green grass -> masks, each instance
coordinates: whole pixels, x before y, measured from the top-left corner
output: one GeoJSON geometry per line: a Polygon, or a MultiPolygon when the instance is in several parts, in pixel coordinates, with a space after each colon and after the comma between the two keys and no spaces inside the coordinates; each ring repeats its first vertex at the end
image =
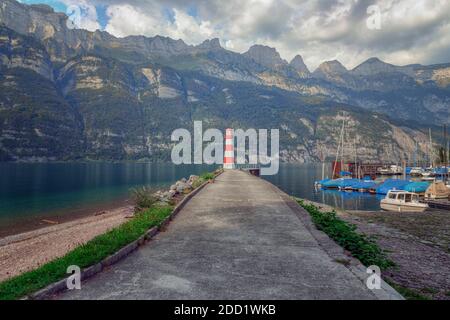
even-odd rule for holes
{"type": "Polygon", "coordinates": [[[395,265],[393,262],[387,258],[386,253],[378,246],[374,240],[363,234],[357,233],[355,225],[346,222],[337,217],[336,212],[321,212],[316,206],[306,204],[302,201],[298,200],[299,204],[308,211],[311,216],[314,223],[318,229],[324,232],[336,242],[351,253],[354,257],[358,259],[366,266],[376,265],[382,269],[386,269],[395,265]]]}
{"type": "Polygon", "coordinates": [[[393,281],[386,280],[391,286],[407,300],[430,300],[430,298],[424,295],[423,295],[415,290],[404,287],[392,282],[393,281]]]}
{"type": "Polygon", "coordinates": [[[64,256],[48,263],[36,269],[0,283],[0,300],[8,300],[17,299],[39,290],[47,286],[68,276],[66,272],[68,266],[75,265],[81,268],[85,268],[95,264],[112,254],[131,242],[136,240],[152,227],[159,226],[166,217],[171,213],[173,208],[169,206],[163,207],[154,207],[146,210],[136,215],[133,219],[106,233],[98,236],[85,244],[78,247],[64,256]]]}
{"type": "Polygon", "coordinates": [[[195,189],[200,186],[205,182],[209,180],[213,180],[219,172],[220,171],[216,171],[214,172],[207,172],[200,175],[198,179],[194,181],[192,186],[195,189]]]}
{"type": "Polygon", "coordinates": [[[215,178],[215,174],[211,172],[207,172],[202,174],[201,173],[200,178],[203,179],[205,181],[214,179],[215,178]]]}
{"type": "Polygon", "coordinates": [[[431,288],[425,287],[427,288],[423,288],[422,290],[424,293],[431,294],[435,294],[439,293],[439,290],[433,289],[435,288],[431,288]]]}

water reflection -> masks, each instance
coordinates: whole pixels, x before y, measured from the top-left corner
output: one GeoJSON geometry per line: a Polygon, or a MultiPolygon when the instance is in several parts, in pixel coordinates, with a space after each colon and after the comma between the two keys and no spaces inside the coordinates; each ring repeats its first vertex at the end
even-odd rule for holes
{"type": "Polygon", "coordinates": [[[187,177],[191,174],[198,174],[215,169],[210,166],[175,166],[171,164],[139,163],[60,163],[34,164],[0,163],[0,222],[17,218],[21,216],[27,216],[55,211],[78,209],[88,206],[115,201],[127,198],[131,188],[144,185],[150,186],[155,188],[164,187],[183,177],[187,177]]]}
{"type": "MultiPolygon", "coordinates": [[[[287,193],[291,195],[330,205],[339,208],[349,210],[380,210],[379,202],[384,196],[377,196],[366,193],[352,192],[343,192],[335,190],[323,190],[314,188],[314,181],[322,179],[322,165],[318,164],[281,164],[278,175],[263,177],[274,184],[287,193]]],[[[325,177],[331,176],[331,168],[328,164],[326,167],[325,177]]]]}
{"type": "MultiPolygon", "coordinates": [[[[0,163],[0,224],[13,221],[21,217],[28,217],[55,212],[69,214],[73,211],[100,204],[110,203],[126,199],[129,195],[129,190],[134,187],[146,185],[156,188],[168,186],[175,181],[187,176],[213,170],[215,167],[194,165],[178,166],[170,164],[140,163],[62,163],[40,164],[0,163]]],[[[315,180],[322,179],[322,166],[313,164],[300,165],[282,164],[278,175],[265,178],[275,184],[289,194],[308,199],[329,204],[343,209],[360,210],[378,210],[380,198],[368,194],[315,190],[313,186],[315,180]]],[[[331,172],[326,172],[325,176],[329,176],[331,172]]],[[[327,166],[328,171],[331,171],[331,166],[327,166]]]]}

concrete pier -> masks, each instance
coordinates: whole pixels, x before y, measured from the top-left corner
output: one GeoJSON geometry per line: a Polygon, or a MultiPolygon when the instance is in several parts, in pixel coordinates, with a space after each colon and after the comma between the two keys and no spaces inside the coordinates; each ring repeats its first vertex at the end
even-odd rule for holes
{"type": "Polygon", "coordinates": [[[154,240],[108,270],[83,283],[82,289],[64,293],[58,298],[65,299],[401,299],[399,295],[387,285],[379,290],[369,290],[365,283],[365,268],[355,262],[341,263],[345,257],[341,248],[312,226],[308,214],[286,195],[268,182],[238,170],[228,170],[198,193],[182,210],[166,231],[159,234],[154,240]]]}

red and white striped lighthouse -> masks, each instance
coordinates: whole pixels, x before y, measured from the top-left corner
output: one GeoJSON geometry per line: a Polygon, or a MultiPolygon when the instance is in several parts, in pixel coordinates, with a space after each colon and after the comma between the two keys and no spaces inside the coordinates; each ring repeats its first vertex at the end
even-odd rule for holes
{"type": "Polygon", "coordinates": [[[234,169],[235,167],[234,154],[234,133],[233,129],[226,129],[225,142],[224,164],[224,169],[234,169]]]}

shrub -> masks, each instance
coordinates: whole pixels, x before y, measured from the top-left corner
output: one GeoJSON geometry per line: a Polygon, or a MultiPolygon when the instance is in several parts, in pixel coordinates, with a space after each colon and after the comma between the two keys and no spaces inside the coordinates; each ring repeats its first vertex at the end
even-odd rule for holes
{"type": "Polygon", "coordinates": [[[205,181],[203,178],[199,177],[199,178],[193,181],[192,185],[193,189],[195,189],[202,185],[205,181]]]}
{"type": "Polygon", "coordinates": [[[139,188],[132,189],[132,197],[135,203],[136,208],[137,210],[138,211],[152,207],[157,201],[158,200],[155,196],[154,197],[150,188],[144,186],[139,188]]]}
{"type": "Polygon", "coordinates": [[[215,177],[214,173],[206,172],[208,173],[204,173],[199,177],[205,181],[214,179],[215,177]]]}

